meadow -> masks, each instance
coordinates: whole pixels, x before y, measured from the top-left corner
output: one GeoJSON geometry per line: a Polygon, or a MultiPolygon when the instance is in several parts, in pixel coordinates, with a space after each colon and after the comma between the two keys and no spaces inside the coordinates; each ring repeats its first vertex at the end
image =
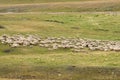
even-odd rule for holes
{"type": "MultiPolygon", "coordinates": [[[[116,1],[110,0],[103,1],[97,0],[63,0],[59,1],[55,0],[48,1],[50,0],[19,0],[21,1],[15,0],[14,1],[8,0],[0,0],[0,35],[6,34],[10,35],[19,34],[27,35],[25,34],[36,34],[43,37],[61,37],[84,38],[102,40],[120,41],[120,11],[119,0],[114,0],[116,1]]],[[[39,47],[37,46],[29,47],[25,47],[11,48],[9,45],[0,43],[0,80],[81,80],[119,80],[120,78],[120,52],[118,51],[91,51],[87,49],[83,51],[77,53],[72,51],[68,49],[61,49],[50,51],[48,49],[39,47]]]]}
{"type": "Polygon", "coordinates": [[[120,40],[119,34],[120,36],[120,30],[119,25],[120,25],[119,21],[120,19],[120,15],[116,13],[102,13],[104,14],[97,13],[93,14],[77,13],[41,13],[36,13],[26,14],[22,13],[24,14],[1,14],[0,17],[0,24],[3,24],[0,26],[4,26],[4,28],[0,29],[0,34],[4,34],[2,33],[9,34],[13,34],[17,33],[24,34],[37,34],[42,36],[45,37],[49,36],[58,37],[64,36],[65,37],[73,37],[90,38],[94,39],[111,40],[120,40]]]}
{"type": "Polygon", "coordinates": [[[100,0],[102,1],[97,0],[89,1],[90,0],[80,1],[82,0],[78,1],[80,0],[72,1],[74,0],[70,1],[67,1],[63,2],[64,0],[60,2],[59,0],[59,2],[57,1],[46,2],[36,3],[38,2],[34,3],[35,2],[29,3],[28,1],[28,3],[24,1],[24,3],[23,1],[21,5],[20,3],[22,2],[18,2],[18,4],[11,4],[11,2],[8,4],[3,3],[3,5],[1,2],[0,8],[0,12],[19,12],[17,13],[22,12],[98,12],[111,11],[115,12],[116,11],[120,11],[120,1],[118,0],[106,0],[108,1],[100,0]]]}

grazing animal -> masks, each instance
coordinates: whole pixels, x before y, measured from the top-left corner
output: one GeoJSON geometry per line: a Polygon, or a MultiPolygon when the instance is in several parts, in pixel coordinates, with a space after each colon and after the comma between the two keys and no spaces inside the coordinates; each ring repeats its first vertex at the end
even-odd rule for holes
{"type": "Polygon", "coordinates": [[[16,48],[14,47],[25,46],[38,46],[48,48],[48,50],[53,50],[61,48],[70,49],[71,49],[75,52],[79,52],[82,50],[80,49],[89,48],[91,50],[96,51],[94,50],[107,51],[111,51],[109,50],[116,51],[120,51],[120,41],[105,41],[99,40],[85,39],[75,38],[77,39],[73,38],[64,38],[66,37],[59,38],[53,37],[41,38],[38,36],[34,35],[30,35],[26,36],[18,34],[11,36],[7,35],[3,34],[5,35],[0,36],[0,42],[4,44],[9,44],[11,47],[16,48]]]}

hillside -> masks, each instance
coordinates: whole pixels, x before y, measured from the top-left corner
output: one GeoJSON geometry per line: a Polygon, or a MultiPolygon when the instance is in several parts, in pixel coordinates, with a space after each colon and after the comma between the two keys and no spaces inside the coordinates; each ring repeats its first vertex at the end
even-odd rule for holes
{"type": "Polygon", "coordinates": [[[58,37],[62,36],[67,37],[73,37],[90,38],[94,39],[111,40],[120,40],[119,34],[120,35],[119,21],[120,17],[119,13],[95,13],[97,14],[91,13],[86,14],[74,13],[29,13],[24,13],[22,14],[1,14],[0,19],[0,24],[5,28],[1,28],[0,30],[0,34],[4,34],[2,33],[9,34],[13,34],[17,33],[26,34],[32,33],[34,34],[38,34],[45,37],[50,36],[58,37]]]}
{"type": "Polygon", "coordinates": [[[110,1],[112,0],[102,1],[97,0],[93,1],[76,1],[70,2],[72,1],[68,2],[70,1],[62,2],[56,2],[46,3],[48,2],[42,3],[30,3],[32,4],[24,3],[24,2],[20,4],[1,4],[0,7],[0,12],[94,12],[92,11],[96,12],[97,10],[97,12],[112,11],[120,11],[120,2],[119,0],[115,1],[117,0],[114,0],[110,1]]]}
{"type": "Polygon", "coordinates": [[[120,45],[119,47],[120,41],[120,0],[0,0],[0,80],[120,80],[120,45]],[[85,48],[81,48],[81,44],[83,47],[85,48]]]}

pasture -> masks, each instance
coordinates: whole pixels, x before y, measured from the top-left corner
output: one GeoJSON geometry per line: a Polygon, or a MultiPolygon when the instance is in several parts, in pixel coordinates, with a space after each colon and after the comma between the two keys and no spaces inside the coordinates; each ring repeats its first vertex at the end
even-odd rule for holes
{"type": "Polygon", "coordinates": [[[36,34],[40,35],[44,37],[50,36],[55,37],[62,37],[60,36],[67,37],[72,37],[89,38],[95,39],[110,40],[120,40],[120,36],[119,38],[120,32],[120,27],[119,29],[120,22],[119,24],[120,17],[119,13],[29,13],[31,14],[24,13],[20,14],[15,13],[17,14],[1,14],[0,17],[0,25],[5,27],[0,29],[0,34],[4,34],[2,33],[9,34],[13,34],[17,33],[24,34],[36,34]]]}
{"type": "MultiPolygon", "coordinates": [[[[42,37],[55,37],[78,38],[82,38],[102,40],[119,41],[120,41],[120,5],[120,1],[118,0],[105,0],[107,1],[101,0],[65,0],[58,1],[56,0],[19,0],[21,1],[15,0],[14,1],[8,0],[0,0],[0,35],[7,34],[9,35],[20,34],[24,35],[29,34],[36,34],[42,37]]],[[[83,50],[85,51],[77,52],[72,52],[71,50],[67,49],[61,49],[50,51],[48,49],[44,48],[38,46],[26,47],[11,48],[8,44],[4,44],[0,43],[0,80],[77,80],[81,79],[90,80],[119,80],[120,78],[120,51],[93,51],[86,49],[83,50]]]]}
{"type": "Polygon", "coordinates": [[[35,3],[34,2],[30,3],[29,4],[30,0],[28,3],[24,1],[24,2],[21,3],[19,0],[18,4],[10,4],[11,2],[8,4],[4,4],[4,3],[0,5],[0,12],[19,12],[17,13],[24,12],[100,12],[111,11],[109,12],[114,11],[112,12],[120,11],[120,1],[118,0],[105,0],[107,1],[101,0],[102,1],[96,0],[90,1],[86,0],[82,1],[84,0],[80,1],[82,0],[78,1],[80,0],[72,1],[74,0],[70,1],[67,1],[63,2],[65,0],[60,1],[62,2],[59,1],[59,2],[57,1],[53,2],[35,3]],[[19,4],[20,3],[22,4],[19,4]]]}

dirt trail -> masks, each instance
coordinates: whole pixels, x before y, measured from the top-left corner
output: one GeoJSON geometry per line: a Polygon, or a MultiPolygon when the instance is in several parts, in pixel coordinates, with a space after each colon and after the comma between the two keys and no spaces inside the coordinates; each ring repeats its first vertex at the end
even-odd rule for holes
{"type": "Polygon", "coordinates": [[[0,13],[0,15],[6,15],[4,14],[8,15],[6,14],[12,14],[10,15],[15,14],[107,14],[116,15],[120,15],[120,11],[115,12],[107,11],[105,12],[18,12],[20,13],[14,12],[4,12],[0,13]]]}

